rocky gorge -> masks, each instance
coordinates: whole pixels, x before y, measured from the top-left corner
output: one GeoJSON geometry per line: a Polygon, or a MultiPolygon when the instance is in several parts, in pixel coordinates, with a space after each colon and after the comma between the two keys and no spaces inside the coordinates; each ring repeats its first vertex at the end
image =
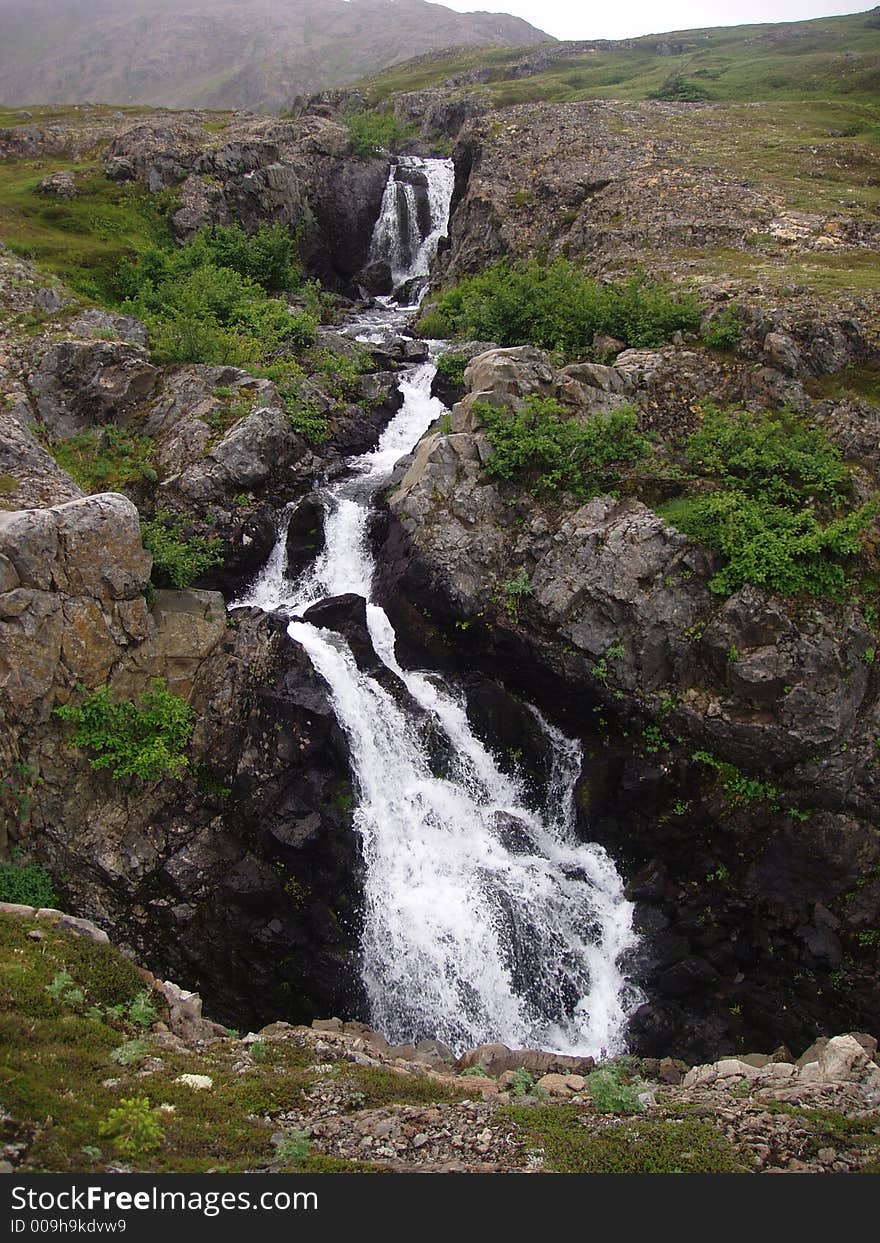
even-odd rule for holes
{"type": "MultiPolygon", "coordinates": [[[[639,431],[665,450],[702,426],[704,401],[752,412],[789,409],[824,430],[844,455],[857,499],[877,491],[877,291],[841,274],[868,271],[880,243],[875,211],[825,200],[802,210],[800,167],[738,181],[730,117],[714,104],[527,104],[495,110],[468,83],[397,96],[412,159],[450,150],[455,181],[447,241],[441,241],[422,313],[431,314],[439,289],[500,259],[566,257],[606,280],[643,265],[699,291],[699,325],[656,347],[594,341],[590,360],[572,362],[536,346],[453,341],[463,373],[440,389],[447,407],[394,469],[369,535],[377,560],[374,599],[393,624],[401,666],[459,680],[473,734],[537,799],[546,782],[548,743],[530,706],[583,748],[574,794],[577,839],[603,847],[619,871],[637,935],[619,959],[631,991],[624,1042],[634,1056],[714,1065],[684,1083],[699,1096],[755,1077],[717,1060],[787,1044],[786,1067],[818,1037],[878,1030],[880,916],[876,622],[864,600],[784,596],[748,583],[722,597],[710,586],[724,559],[658,514],[672,491],[662,476],[585,500],[563,488],[551,496],[491,477],[485,407],[514,413],[532,399],[554,402],[572,420],[634,409],[639,431]],[[712,346],[712,326],[735,309],[735,345],[712,346]],[[715,162],[707,170],[686,148],[692,130],[715,162]]],[[[74,196],[87,175],[158,202],[170,193],[169,229],[184,245],[206,227],[280,225],[298,236],[303,270],[334,295],[299,389],[327,429],[319,444],[291,422],[284,383],[238,365],[157,362],[144,324],[125,307],[95,307],[19,253],[1,251],[0,596],[4,845],[47,867],[67,908],[97,923],[141,963],[202,993],[213,1016],[238,1027],[369,1018],[360,954],[369,911],[350,742],[333,693],[284,613],[232,606],[277,549],[280,519],[290,580],[322,552],[323,488],[348,478],[351,457],[370,452],[402,404],[401,381],[429,351],[406,325],[380,340],[355,340],[347,317],[371,315],[365,284],[376,277],[372,238],[395,157],[351,149],[347,93],[306,101],[292,120],[193,113],[19,124],[0,133],[3,161],[69,166],[74,196]],[[191,706],[194,724],[185,781],[123,782],[91,766],[54,710],[106,685],[116,699],[139,701],[157,681],[191,706]],[[150,439],[156,476],[110,491],[76,482],[57,447],[110,428],[150,439]],[[186,589],[154,584],[140,525],[161,515],[218,544],[215,561],[186,589]]],[[[362,602],[342,597],[316,616],[405,705],[403,685],[382,665],[362,602]]],[[[818,166],[840,158],[862,191],[859,143],[829,139],[818,166]]],[[[467,1148],[504,1165],[480,1104],[467,1148]]],[[[336,1135],[332,1110],[311,1122],[336,1156],[351,1158],[352,1134],[336,1135]]],[[[756,1150],[776,1152],[776,1117],[750,1116],[756,1150]]],[[[448,1142],[430,1138],[422,1145],[438,1164],[455,1159],[448,1142]]],[[[400,1120],[382,1117],[369,1137],[380,1148],[400,1120]]]]}

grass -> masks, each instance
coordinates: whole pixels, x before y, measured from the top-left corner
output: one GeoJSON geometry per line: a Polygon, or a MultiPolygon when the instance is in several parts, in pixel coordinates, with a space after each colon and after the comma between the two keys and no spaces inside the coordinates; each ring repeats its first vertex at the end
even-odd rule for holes
{"type": "Polygon", "coordinates": [[[154,456],[154,443],[150,438],[137,435],[113,424],[100,428],[86,430],[50,446],[49,450],[57,462],[87,494],[110,491],[151,491],[159,478],[154,456]]]}
{"type": "MultiPolygon", "coordinates": [[[[243,1059],[239,1043],[221,1040],[197,1052],[168,1052],[119,1014],[143,993],[144,983],[139,971],[113,947],[97,945],[54,930],[49,924],[0,915],[0,1099],[17,1124],[34,1137],[21,1172],[97,1170],[120,1158],[109,1136],[100,1135],[100,1126],[124,1100],[146,1097],[151,1108],[172,1106],[156,1113],[164,1138],[160,1147],[126,1160],[138,1169],[159,1172],[240,1172],[269,1165],[275,1158],[270,1136],[279,1128],[273,1117],[306,1104],[304,1090],[315,1084],[311,1051],[294,1040],[266,1041],[242,1072],[232,1068],[243,1059]],[[198,1092],[175,1080],[182,1073],[210,1075],[214,1082],[211,1090],[198,1092]],[[119,1054],[142,1039],[146,1043],[149,1060],[119,1054]],[[38,943],[28,940],[27,932],[39,926],[46,938],[38,943]],[[58,988],[65,971],[72,980],[68,987],[58,988]]],[[[339,1072],[354,1090],[359,1108],[458,1101],[480,1093],[447,1086],[425,1077],[344,1063],[339,1072]]],[[[375,1172],[376,1166],[313,1153],[301,1165],[305,1172],[375,1172]]]]}
{"type": "Polygon", "coordinates": [[[541,49],[540,70],[529,73],[530,49],[479,49],[426,56],[393,67],[363,83],[372,103],[385,102],[394,92],[423,89],[471,69],[487,69],[490,75],[485,83],[468,83],[465,89],[483,91],[498,105],[537,101],[568,102],[591,98],[644,99],[663,92],[670,79],[680,75],[713,99],[735,101],[746,99],[800,99],[811,96],[865,99],[875,97],[880,81],[880,29],[869,25],[867,13],[791,24],[757,25],[677,32],[661,41],[680,45],[681,51],[674,55],[657,53],[658,36],[648,36],[621,44],[565,44],[541,49]]]}
{"type": "Polygon", "coordinates": [[[880,364],[875,362],[859,366],[850,366],[838,372],[807,382],[806,387],[811,396],[821,399],[830,399],[835,401],[860,400],[880,407],[880,364]]]}
{"type": "Polygon", "coordinates": [[[0,161],[0,236],[14,254],[33,260],[44,270],[62,279],[72,290],[88,299],[111,305],[119,304],[122,291],[119,282],[121,266],[151,246],[173,244],[168,217],[174,201],[168,192],[152,196],[141,186],[116,184],[104,177],[96,160],[77,164],[69,159],[23,160],[0,161]],[[63,201],[38,191],[39,182],[49,174],[76,166],[78,197],[63,201]]]}
{"type": "Polygon", "coordinates": [[[742,1173],[745,1167],[724,1137],[711,1123],[699,1120],[662,1118],[630,1120],[616,1119],[610,1124],[599,1123],[578,1106],[509,1106],[502,1113],[517,1139],[530,1150],[543,1152],[543,1169],[561,1173],[742,1173]]]}

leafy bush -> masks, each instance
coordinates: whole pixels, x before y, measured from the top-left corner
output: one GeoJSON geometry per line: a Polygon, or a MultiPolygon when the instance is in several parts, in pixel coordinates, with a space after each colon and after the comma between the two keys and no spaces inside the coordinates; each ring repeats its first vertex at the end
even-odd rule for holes
{"type": "Polygon", "coordinates": [[[703,338],[706,344],[714,348],[729,350],[735,349],[739,342],[741,329],[738,315],[735,307],[726,307],[711,319],[703,331],[703,338]]]}
{"type": "MultiPolygon", "coordinates": [[[[602,284],[586,276],[571,263],[560,257],[547,266],[534,260],[513,267],[502,262],[440,294],[431,331],[438,336],[491,340],[505,346],[532,344],[571,356],[582,356],[590,350],[594,333],[609,334],[636,348],[661,345],[678,330],[697,330],[701,311],[695,294],[648,280],[639,274],[622,283],[602,284]]],[[[423,321],[419,330],[426,331],[423,321]]]]}
{"type": "Polygon", "coordinates": [[[805,593],[816,596],[841,597],[852,576],[843,562],[862,552],[862,535],[880,510],[878,502],[870,502],[824,525],[811,508],[791,509],[749,497],[741,492],[724,490],[681,504],[664,508],[662,515],[682,532],[724,554],[728,563],[709,581],[712,591],[727,596],[748,582],[782,594],[805,593]]]}
{"type": "Polygon", "coordinates": [[[127,1019],[137,1027],[148,1028],[155,1022],[158,1016],[158,1012],[148,992],[142,991],[135,996],[127,1007],[127,1019]]]}
{"type": "Polygon", "coordinates": [[[162,511],[152,520],[144,520],[141,524],[143,545],[153,556],[152,579],[157,586],[169,586],[179,590],[188,587],[211,568],[222,563],[222,542],[217,538],[206,539],[200,536],[187,536],[183,524],[167,512],[162,511]]]}
{"type": "Polygon", "coordinates": [[[503,479],[534,477],[536,489],[568,489],[584,500],[611,489],[620,481],[622,467],[649,455],[650,444],[636,429],[636,415],[627,407],[604,414],[597,414],[582,420],[569,417],[556,400],[531,396],[518,411],[501,410],[482,402],[475,403],[474,410],[486,427],[493,450],[485,465],[488,473],[503,479]]]}
{"type": "Polygon", "coordinates": [[[688,440],[686,450],[687,463],[695,471],[754,498],[787,505],[817,500],[837,505],[851,492],[850,476],[839,448],[821,428],[811,426],[791,411],[767,412],[757,416],[743,412],[723,412],[711,406],[706,409],[701,427],[688,440]]]}
{"type": "Polygon", "coordinates": [[[190,740],[194,726],[192,711],[186,701],[170,693],[159,680],[155,680],[151,691],[144,695],[142,708],[132,702],[112,703],[108,687],[102,688],[89,695],[78,705],[67,705],[55,710],[57,716],[73,725],[72,745],[95,753],[89,764],[94,770],[109,769],[116,779],[135,777],[144,781],[155,781],[167,775],[181,780],[188,766],[184,751],[190,740]]]}
{"type": "Polygon", "coordinates": [[[306,308],[290,309],[284,301],[268,297],[268,291],[299,285],[301,275],[292,262],[292,239],[282,227],[264,228],[250,237],[237,226],[201,231],[189,246],[172,250],[156,246],[148,248],[126,274],[127,309],[144,319],[149,328],[154,357],[166,364],[193,362],[247,367],[268,360],[280,352],[305,348],[316,340],[318,317],[306,308]]]}
{"type": "Polygon", "coordinates": [[[684,102],[694,102],[709,99],[711,94],[699,84],[685,78],[683,74],[677,72],[669,76],[656,91],[649,94],[648,99],[684,102]]]}
{"type": "Polygon", "coordinates": [[[710,407],[701,428],[689,438],[684,450],[689,466],[716,490],[680,498],[660,508],[666,521],[694,539],[722,553],[727,562],[709,583],[718,594],[730,594],[748,582],[784,594],[801,593],[839,598],[852,580],[852,560],[863,551],[863,535],[880,509],[877,498],[849,511],[844,504],[851,492],[850,476],[840,451],[823,430],[810,426],[790,410],[754,416],[743,412],[724,413],[710,407]]]}
{"type": "Polygon", "coordinates": [[[137,1098],[120,1099],[119,1106],[111,1109],[106,1119],[98,1124],[99,1137],[111,1140],[121,1157],[134,1158],[148,1154],[160,1147],[165,1137],[156,1115],[156,1110],[150,1106],[149,1099],[145,1097],[137,1098]]]}
{"type": "Polygon", "coordinates": [[[26,863],[20,861],[20,853],[17,849],[9,862],[0,862],[0,901],[35,907],[55,907],[57,902],[52,880],[48,872],[40,864],[32,862],[26,863]]]}
{"type": "Polygon", "coordinates": [[[309,1156],[310,1144],[308,1133],[303,1131],[295,1131],[285,1134],[276,1147],[276,1157],[280,1163],[297,1168],[302,1165],[309,1156]]]}
{"type": "Polygon", "coordinates": [[[286,409],[293,429],[313,445],[319,445],[327,441],[330,434],[329,422],[312,401],[302,396],[296,383],[288,385],[279,385],[279,393],[286,409]]]}
{"type": "Polygon", "coordinates": [[[526,569],[522,566],[515,577],[504,582],[503,591],[505,598],[505,607],[515,622],[518,618],[520,601],[534,596],[534,588],[526,569]]]}
{"type": "Polygon", "coordinates": [[[469,361],[467,355],[448,350],[438,357],[436,366],[438,374],[451,386],[460,387],[464,385],[464,373],[469,361]]]}
{"type": "Polygon", "coordinates": [[[356,155],[367,157],[377,154],[382,151],[395,152],[416,133],[413,126],[401,123],[391,110],[365,110],[348,117],[348,123],[352,147],[356,155]]]}
{"type": "Polygon", "coordinates": [[[127,1067],[140,1064],[149,1052],[149,1043],[141,1037],[123,1042],[113,1050],[110,1055],[112,1061],[121,1066],[127,1067]]]}
{"type": "Polygon", "coordinates": [[[642,1106],[634,1086],[625,1082],[617,1067],[602,1067],[590,1073],[587,1078],[587,1088],[593,1104],[600,1113],[630,1114],[642,1112],[642,1106]]]}
{"type": "Polygon", "coordinates": [[[86,430],[51,446],[51,452],[57,463],[88,493],[104,491],[123,491],[127,488],[151,487],[158,482],[159,477],[154,457],[154,442],[150,437],[136,435],[113,424],[86,430]]]}
{"type": "Polygon", "coordinates": [[[510,1090],[513,1095],[519,1097],[529,1095],[535,1086],[536,1081],[533,1075],[524,1067],[519,1067],[512,1073],[510,1085],[510,1090]]]}

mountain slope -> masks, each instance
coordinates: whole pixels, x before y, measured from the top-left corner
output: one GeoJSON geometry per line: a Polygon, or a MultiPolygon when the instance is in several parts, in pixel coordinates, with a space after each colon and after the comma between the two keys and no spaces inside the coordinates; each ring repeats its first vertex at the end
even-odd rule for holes
{"type": "Polygon", "coordinates": [[[549,37],[520,19],[501,14],[480,13],[460,14],[424,0],[204,0],[37,0],[23,7],[19,0],[0,0],[0,104],[94,101],[148,103],[174,107],[201,106],[281,110],[299,93],[342,84],[427,51],[456,47],[528,45],[546,41],[549,37]]]}
{"type": "Polygon", "coordinates": [[[375,76],[365,85],[376,102],[397,93],[444,85],[486,93],[497,106],[542,101],[558,103],[597,98],[742,101],[751,100],[848,97],[875,100],[880,92],[880,5],[869,12],[800,22],[690,30],[617,41],[558,42],[531,49],[460,50],[422,55],[375,76]]]}

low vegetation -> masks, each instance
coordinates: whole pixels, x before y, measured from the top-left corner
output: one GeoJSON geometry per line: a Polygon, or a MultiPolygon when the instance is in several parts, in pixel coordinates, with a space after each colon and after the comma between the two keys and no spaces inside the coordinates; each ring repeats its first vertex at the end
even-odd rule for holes
{"type": "Polygon", "coordinates": [[[673,37],[679,52],[670,56],[668,40],[654,35],[609,45],[599,56],[591,49],[563,43],[552,49],[542,47],[540,57],[526,49],[462,49],[419,58],[392,67],[365,83],[370,98],[379,104],[395,92],[424,89],[473,70],[481,75],[468,89],[486,93],[497,106],[543,100],[561,102],[598,98],[744,101],[774,99],[875,99],[880,68],[880,32],[873,12],[780,25],[755,25],[680,32],[673,37]]]}
{"type": "Polygon", "coordinates": [[[11,860],[0,862],[0,901],[36,907],[55,907],[57,900],[51,876],[39,863],[23,860],[19,851],[14,851],[11,860]]]}
{"type": "Polygon", "coordinates": [[[572,263],[560,257],[547,265],[534,260],[512,266],[503,261],[441,293],[434,311],[425,315],[420,324],[422,335],[490,340],[504,346],[531,344],[574,358],[590,356],[594,334],[609,335],[632,347],[655,347],[669,340],[676,331],[694,331],[699,327],[700,309],[696,294],[649,280],[641,273],[622,283],[603,284],[587,276],[572,263]]]}
{"type": "Polygon", "coordinates": [[[545,1170],[562,1173],[731,1173],[743,1171],[745,1167],[723,1135],[711,1122],[687,1118],[641,1118],[631,1121],[616,1119],[599,1124],[575,1105],[511,1105],[502,1112],[517,1139],[525,1144],[545,1170]]]}
{"type": "Polygon", "coordinates": [[[709,582],[714,591],[725,596],[747,583],[785,594],[804,594],[839,598],[856,585],[866,533],[880,509],[879,498],[854,506],[850,476],[840,451],[823,429],[812,426],[792,411],[770,412],[756,416],[739,411],[724,412],[708,407],[701,427],[684,445],[684,457],[692,473],[688,493],[660,508],[661,515],[673,526],[724,555],[725,563],[709,582]]]}
{"type": "Polygon", "coordinates": [[[613,490],[620,481],[624,469],[651,454],[650,442],[637,431],[636,415],[630,408],[625,408],[581,419],[572,417],[553,399],[530,396],[518,411],[499,409],[484,402],[474,403],[474,412],[485,426],[493,450],[485,466],[488,473],[500,479],[526,482],[537,492],[567,490],[582,500],[613,490]]]}
{"type": "Polygon", "coordinates": [[[190,245],[179,249],[151,246],[125,274],[124,286],[128,296],[123,308],[142,319],[148,326],[154,357],[161,363],[171,364],[192,362],[253,367],[271,363],[313,344],[319,320],[317,291],[312,289],[315,310],[291,309],[284,300],[268,296],[273,290],[300,288],[303,282],[293,260],[294,242],[282,226],[264,227],[250,236],[237,225],[200,232],[190,245]]]}
{"type": "Polygon", "coordinates": [[[155,446],[151,438],[137,434],[114,424],[83,431],[51,445],[50,451],[57,462],[86,493],[149,490],[158,482],[159,475],[155,459],[155,446]]]}
{"type": "Polygon", "coordinates": [[[362,157],[368,157],[384,152],[395,153],[416,134],[415,128],[400,121],[390,109],[368,109],[353,114],[347,118],[352,147],[355,154],[362,157]]]}
{"type": "Polygon", "coordinates": [[[182,520],[165,511],[159,511],[154,519],[141,521],[143,546],[153,555],[152,581],[155,586],[183,589],[191,585],[212,568],[222,563],[222,543],[218,537],[209,538],[188,534],[182,520]]]}
{"type": "Polygon", "coordinates": [[[186,701],[168,691],[161,681],[155,680],[150,691],[143,695],[141,707],[131,701],[113,702],[109,688],[105,687],[83,697],[79,703],[66,705],[55,710],[56,715],[73,727],[70,744],[91,753],[90,764],[94,770],[108,770],[116,780],[136,779],[150,783],[168,776],[181,780],[190,765],[185,753],[194,728],[193,713],[186,701]]]}

